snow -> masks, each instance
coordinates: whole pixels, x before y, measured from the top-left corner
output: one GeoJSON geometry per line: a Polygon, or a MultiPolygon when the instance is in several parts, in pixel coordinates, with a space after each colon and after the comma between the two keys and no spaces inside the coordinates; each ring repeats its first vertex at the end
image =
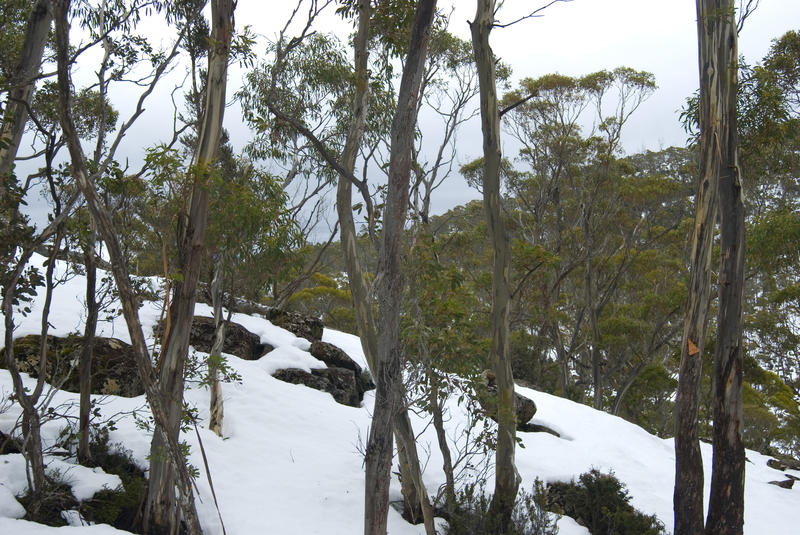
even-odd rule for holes
{"type": "MultiPolygon", "coordinates": [[[[266,525],[271,533],[336,535],[358,533],[363,529],[363,455],[374,399],[373,392],[368,392],[360,409],[337,404],[329,394],[274,379],[270,374],[284,366],[307,370],[326,367],[307,352],[309,343],[257,316],[234,314],[233,319],[276,348],[257,361],[246,361],[228,354],[229,365],[242,376],[241,383],[223,384],[225,418],[222,438],[203,428],[198,431],[208,458],[222,518],[229,535],[261,533],[266,525]]],[[[564,399],[518,386],[518,392],[534,400],[539,408],[534,421],[560,432],[561,438],[545,433],[520,433],[524,448],[517,449],[517,465],[527,491],[536,477],[547,481],[570,480],[591,469],[611,470],[627,485],[634,506],[648,514],[656,514],[671,532],[674,455],[672,441],[660,439],[621,419],[564,399]]],[[[767,456],[747,451],[745,534],[797,534],[794,518],[800,501],[800,488],[782,489],[767,482],[786,478],[766,465],[767,456]]],[[[0,456],[0,532],[27,535],[58,533],[99,534],[124,533],[107,526],[51,528],[18,519],[24,514],[15,496],[23,495],[27,487],[21,455],[0,456]]],[[[139,465],[146,469],[151,434],[136,427],[131,411],[146,417],[145,399],[107,396],[100,403],[103,416],[119,415],[110,441],[131,453],[139,465]]],[[[75,277],[55,290],[51,334],[63,335],[82,329],[84,279],[75,277]]],[[[61,472],[79,499],[86,499],[102,488],[113,488],[120,483],[117,477],[79,466],[60,457],[47,456],[48,470],[61,472]]],[[[197,508],[205,534],[216,535],[222,532],[194,430],[181,437],[191,444],[190,462],[199,469],[197,508]]],[[[426,469],[424,479],[430,493],[444,481],[435,435],[422,416],[412,415],[426,469]]],[[[358,337],[325,328],[323,339],[343,349],[364,368],[366,364],[358,337]]],[[[208,420],[208,389],[192,386],[186,392],[187,402],[197,408],[202,422],[208,420]]],[[[394,509],[390,509],[388,530],[391,535],[415,535],[424,533],[423,527],[408,525],[394,509]]],[[[162,311],[159,303],[146,302],[139,312],[148,338],[162,311]]],[[[448,423],[450,435],[461,436],[467,416],[454,401],[447,406],[452,417],[448,423]]],[[[55,392],[52,405],[73,416],[77,411],[78,394],[55,392]]],[[[129,340],[124,322],[119,318],[99,324],[100,335],[129,340]]],[[[17,336],[38,332],[38,299],[27,318],[18,317],[17,336]]],[[[0,430],[8,433],[21,415],[17,405],[0,409],[0,430]]],[[[63,424],[56,419],[43,424],[42,434],[45,446],[53,445],[63,424]]],[[[589,532],[565,516],[559,522],[561,535],[583,535],[589,532]]],[[[702,443],[707,493],[710,480],[711,446],[702,443]]],[[[10,376],[0,369],[0,392],[5,399],[12,391],[10,376]]],[[[391,500],[401,499],[399,485],[395,479],[391,489],[391,500]]],[[[196,314],[211,315],[209,306],[198,304],[196,314]]],[[[25,376],[27,386],[35,383],[25,376]]]]}

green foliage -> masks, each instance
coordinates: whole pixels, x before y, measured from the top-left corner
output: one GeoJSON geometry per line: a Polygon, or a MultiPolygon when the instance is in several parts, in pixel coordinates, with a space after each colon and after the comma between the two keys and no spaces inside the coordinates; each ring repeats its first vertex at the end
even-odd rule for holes
{"type": "Polygon", "coordinates": [[[24,519],[30,521],[55,527],[66,526],[66,522],[61,516],[62,511],[75,509],[78,503],[71,491],[70,487],[66,482],[66,475],[52,469],[45,478],[45,485],[37,496],[29,491],[17,499],[27,512],[24,519]]]}
{"type": "Polygon", "coordinates": [[[27,20],[33,3],[29,0],[1,0],[0,5],[0,48],[1,52],[0,57],[0,90],[6,91],[15,74],[20,53],[22,49],[27,20]]]}
{"type": "Polygon", "coordinates": [[[116,489],[104,489],[98,492],[91,498],[81,503],[79,509],[82,517],[91,522],[108,524],[123,530],[136,531],[138,520],[139,508],[145,497],[147,485],[144,473],[133,460],[131,452],[124,450],[118,445],[110,445],[108,433],[94,435],[90,445],[91,461],[89,466],[102,468],[105,472],[119,476],[122,482],[122,486],[116,489]]]}
{"type": "Polygon", "coordinates": [[[292,309],[316,317],[320,317],[324,324],[328,327],[346,332],[354,333],[358,331],[348,283],[343,277],[335,278],[320,272],[313,274],[305,286],[290,296],[287,304],[292,309]]]}
{"type": "Polygon", "coordinates": [[[228,364],[227,358],[222,355],[209,355],[204,359],[199,358],[196,352],[192,351],[188,357],[184,367],[184,381],[197,384],[200,386],[210,386],[212,381],[209,372],[210,368],[216,370],[218,380],[225,383],[237,383],[241,384],[242,378],[240,374],[228,364]]]}
{"type": "Polygon", "coordinates": [[[578,482],[573,481],[569,483],[556,482],[548,485],[548,502],[559,507],[562,513],[570,516],[586,527],[592,535],[661,535],[665,533],[663,524],[653,515],[645,515],[630,505],[630,497],[625,486],[612,473],[604,474],[595,469],[580,475],[578,482]]]}
{"type": "MultiPolygon", "coordinates": [[[[523,489],[519,492],[513,509],[511,525],[506,533],[501,535],[557,535],[559,531],[556,524],[557,516],[547,511],[547,492],[543,483],[537,477],[530,493],[523,489]]],[[[489,505],[491,501],[490,497],[485,495],[481,487],[473,484],[464,487],[457,495],[458,508],[448,520],[448,526],[444,532],[448,535],[500,535],[490,527],[489,505]]]]}

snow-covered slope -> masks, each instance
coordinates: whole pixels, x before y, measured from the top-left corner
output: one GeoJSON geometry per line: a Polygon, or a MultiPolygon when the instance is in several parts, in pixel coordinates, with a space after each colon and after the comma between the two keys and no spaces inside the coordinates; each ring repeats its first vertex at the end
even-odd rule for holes
{"type": "MultiPolygon", "coordinates": [[[[315,368],[325,366],[307,352],[309,343],[257,317],[236,315],[232,318],[277,348],[257,361],[246,361],[228,355],[229,363],[242,376],[242,384],[224,384],[225,416],[222,439],[204,429],[199,430],[207,453],[222,516],[228,535],[248,535],[254,533],[348,535],[361,532],[364,499],[362,454],[374,398],[368,392],[360,409],[337,404],[329,394],[274,379],[270,373],[281,367],[315,368]]],[[[671,441],[658,438],[621,419],[557,397],[520,387],[518,392],[535,400],[539,410],[533,422],[545,424],[561,433],[561,439],[546,433],[521,433],[524,449],[518,449],[516,463],[528,490],[537,476],[545,481],[568,480],[592,468],[611,470],[627,485],[636,507],[649,514],[656,514],[671,532],[674,455],[671,441]]],[[[745,532],[750,535],[799,533],[794,518],[800,504],[800,489],[786,490],[766,483],[782,476],[766,465],[766,457],[748,450],[745,532]]],[[[20,455],[0,456],[0,533],[28,534],[51,533],[54,529],[15,519],[24,514],[14,497],[25,491],[24,465],[20,455]]],[[[63,335],[81,329],[83,278],[78,276],[57,288],[51,320],[52,334],[63,335]]],[[[82,496],[119,483],[112,477],[54,459],[50,466],[59,470],[82,496]]],[[[110,440],[130,450],[144,468],[151,438],[127,416],[119,420],[110,440]]],[[[429,455],[424,479],[429,489],[436,489],[444,480],[433,431],[427,428],[419,438],[424,457],[429,455]]],[[[199,480],[198,508],[204,531],[210,535],[222,533],[208,483],[204,474],[199,480]]],[[[110,396],[102,401],[103,415],[144,411],[144,397],[129,399],[110,396]]],[[[364,359],[357,337],[326,329],[322,339],[337,345],[363,365],[364,359]]],[[[395,510],[390,510],[389,531],[390,535],[424,534],[422,527],[408,525],[395,510]]],[[[185,395],[204,420],[208,413],[208,392],[203,388],[190,388],[185,395]]],[[[120,318],[100,324],[101,335],[129,339],[124,323],[120,318]]],[[[107,526],[60,527],[57,532],[98,534],[123,533],[107,526]]],[[[18,336],[38,331],[37,304],[28,318],[18,318],[18,336]]],[[[148,335],[160,312],[159,305],[147,302],[140,312],[148,335]]],[[[455,437],[464,429],[465,413],[452,403],[449,427],[455,437]]],[[[9,432],[20,414],[16,406],[0,412],[0,431],[9,432]]],[[[560,520],[561,535],[589,533],[567,517],[560,520]]],[[[191,463],[203,467],[196,437],[193,432],[184,437],[192,446],[191,463]]],[[[57,405],[77,404],[78,395],[59,391],[52,401],[57,405]]],[[[0,369],[0,392],[5,399],[13,391],[8,373],[0,369]]],[[[43,433],[46,442],[53,442],[61,426],[56,420],[45,425],[43,433]]],[[[703,444],[707,483],[710,478],[710,446],[703,444]]],[[[207,305],[197,305],[197,314],[211,315],[207,305]]],[[[418,431],[426,428],[424,419],[413,418],[418,431]]],[[[401,499],[397,482],[392,486],[393,499],[401,499]]]]}

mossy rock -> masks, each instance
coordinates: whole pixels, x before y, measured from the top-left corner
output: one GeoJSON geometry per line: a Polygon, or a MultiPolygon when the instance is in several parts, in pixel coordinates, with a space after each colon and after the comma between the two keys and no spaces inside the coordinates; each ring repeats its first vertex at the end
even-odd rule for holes
{"type": "Polygon", "coordinates": [[[322,321],[318,318],[295,312],[278,309],[270,309],[265,315],[266,319],[275,325],[291,332],[300,338],[304,338],[310,342],[320,341],[322,337],[324,326],[322,321]]]}
{"type": "MultiPolygon", "coordinates": [[[[135,356],[132,346],[118,339],[95,337],[92,365],[92,393],[99,395],[117,395],[125,397],[134,397],[144,394],[144,388],[137,371],[135,356]]],[[[47,337],[47,365],[45,379],[51,384],[58,386],[63,390],[80,393],[78,363],[85,338],[81,336],[56,337],[51,335],[47,337]]],[[[41,335],[28,335],[14,340],[14,354],[20,371],[38,378],[41,335]]],[[[6,368],[5,349],[0,351],[0,367],[6,368]]]]}

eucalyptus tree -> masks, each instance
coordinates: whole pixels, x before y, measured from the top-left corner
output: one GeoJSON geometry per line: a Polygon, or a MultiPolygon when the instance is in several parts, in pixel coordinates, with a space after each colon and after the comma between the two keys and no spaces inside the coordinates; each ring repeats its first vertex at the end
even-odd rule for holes
{"type": "MultiPolygon", "coordinates": [[[[370,77],[370,28],[373,21],[380,30],[376,36],[390,52],[408,38],[407,28],[415,4],[407,3],[401,10],[382,3],[374,14],[370,2],[364,0],[343,5],[341,11],[345,16],[358,15],[358,29],[354,39],[355,72],[343,64],[342,55],[329,38],[315,37],[311,30],[313,19],[326,4],[311,3],[311,15],[298,36],[289,38],[285,35],[289,22],[274,45],[275,59],[262,75],[257,73],[250,76],[254,100],[243,94],[246,115],[273,144],[280,146],[300,135],[326,165],[320,171],[338,177],[337,204],[340,237],[358,328],[370,371],[379,380],[379,331],[373,313],[373,294],[365,273],[353,214],[355,210],[365,210],[365,225],[373,241],[378,215],[367,178],[376,146],[384,142],[390,127],[385,118],[391,117],[395,108],[394,94],[386,89],[382,77],[370,77]],[[361,178],[354,176],[359,153],[363,156],[361,178]],[[352,186],[360,192],[360,202],[353,206],[352,186]],[[322,97],[308,100],[306,94],[292,89],[299,88],[322,97]]],[[[423,483],[414,434],[405,404],[389,410],[397,442],[406,509],[411,517],[422,516],[428,534],[434,531],[432,509],[423,483]]],[[[383,492],[375,494],[375,489],[367,487],[367,524],[378,530],[385,529],[386,504],[383,492]]],[[[389,482],[381,480],[385,472],[370,470],[370,485],[378,484],[385,490],[389,482]]],[[[414,97],[414,112],[419,108],[414,97]]]]}
{"type": "Polygon", "coordinates": [[[698,439],[698,414],[702,356],[705,344],[711,288],[713,224],[719,211],[721,230],[720,298],[718,321],[718,337],[714,362],[714,453],[712,479],[712,491],[706,528],[708,533],[741,533],[743,528],[744,452],[742,442],[742,354],[741,337],[744,246],[744,227],[736,122],[737,74],[737,30],[733,0],[697,0],[700,85],[699,110],[700,138],[700,172],[696,201],[695,231],[693,236],[689,292],[681,351],[681,365],[676,407],[675,430],[676,474],[674,495],[675,533],[679,535],[698,534],[704,532],[703,511],[703,468],[698,439]]]}
{"type": "Polygon", "coordinates": [[[498,423],[495,477],[495,488],[487,521],[494,531],[502,533],[508,530],[520,480],[515,466],[516,420],[514,397],[514,383],[509,354],[509,319],[511,292],[509,279],[510,255],[510,243],[502,213],[500,190],[501,147],[500,142],[500,117],[496,84],[496,63],[489,41],[490,32],[495,25],[496,4],[494,0],[478,0],[475,18],[470,24],[480,90],[481,123],[483,136],[483,195],[489,238],[493,248],[492,306],[491,319],[492,346],[490,351],[492,368],[495,375],[497,388],[497,419],[498,423]]]}
{"type": "MultiPolygon", "coordinates": [[[[182,408],[182,369],[187,347],[206,223],[208,199],[207,182],[218,146],[225,101],[228,56],[233,30],[234,3],[226,0],[214,0],[212,4],[212,32],[213,44],[208,67],[208,95],[192,172],[195,179],[191,208],[185,213],[182,258],[185,275],[172,311],[175,315],[174,328],[162,356],[161,384],[157,384],[137,312],[137,300],[132,290],[127,264],[109,212],[100,200],[94,182],[95,174],[90,174],[72,119],[69,52],[69,2],[58,2],[55,9],[59,90],[59,109],[62,128],[69,149],[76,181],[85,198],[99,231],[108,247],[114,276],[137,360],[137,364],[156,423],[155,433],[156,453],[151,459],[150,490],[146,504],[145,529],[152,532],[177,530],[179,519],[174,486],[177,478],[180,509],[189,533],[201,533],[194,505],[191,482],[177,438],[182,408]],[[181,388],[174,389],[176,381],[181,388]]],[[[177,52],[177,44],[159,65],[153,78],[140,98],[133,116],[121,128],[111,147],[116,148],[124,132],[142,111],[143,103],[177,52]]],[[[108,157],[98,166],[102,169],[111,161],[108,157]]]]}

